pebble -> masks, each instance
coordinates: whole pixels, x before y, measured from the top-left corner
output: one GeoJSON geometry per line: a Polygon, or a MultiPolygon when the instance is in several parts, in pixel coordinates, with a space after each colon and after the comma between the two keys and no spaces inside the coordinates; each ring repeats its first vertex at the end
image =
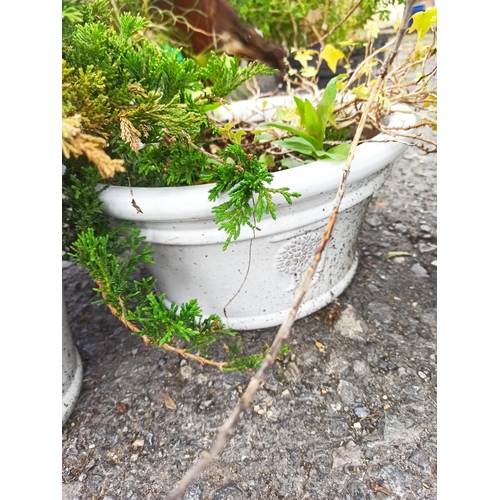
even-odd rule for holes
{"type": "Polygon", "coordinates": [[[376,216],[373,216],[368,218],[367,217],[366,221],[369,225],[373,227],[377,227],[381,225],[382,222],[381,222],[380,218],[376,216]]]}
{"type": "Polygon", "coordinates": [[[370,410],[368,408],[364,407],[355,407],[353,411],[358,418],[362,418],[366,417],[370,414],[370,410]]]}
{"type": "Polygon", "coordinates": [[[388,489],[393,495],[397,495],[396,498],[402,498],[405,493],[407,488],[410,484],[411,480],[411,476],[406,472],[391,464],[383,466],[381,470],[382,474],[388,482],[388,489]]]}
{"type": "Polygon", "coordinates": [[[411,270],[416,276],[421,277],[427,277],[429,276],[427,272],[419,263],[415,263],[411,268],[411,270]]]}
{"type": "Polygon", "coordinates": [[[420,253],[426,253],[434,251],[437,249],[423,242],[419,242],[418,245],[418,249],[420,253]]]}
{"type": "Polygon", "coordinates": [[[407,228],[404,224],[400,223],[396,223],[394,227],[398,232],[403,233],[407,232],[407,228]]]}
{"type": "Polygon", "coordinates": [[[427,376],[424,372],[420,371],[417,372],[417,373],[420,378],[425,379],[427,378],[427,376]]]}
{"type": "Polygon", "coordinates": [[[181,366],[180,370],[180,374],[182,379],[187,380],[191,378],[193,373],[193,368],[189,365],[185,364],[184,366],[181,366]]]}
{"type": "Polygon", "coordinates": [[[430,232],[431,230],[431,228],[426,224],[422,224],[421,226],[420,224],[420,229],[425,232],[430,232]]]}
{"type": "Polygon", "coordinates": [[[98,475],[93,475],[89,478],[88,482],[88,486],[90,490],[97,494],[100,493],[101,488],[104,480],[102,476],[98,475]]]}
{"type": "Polygon", "coordinates": [[[184,497],[184,500],[202,500],[202,489],[200,485],[199,484],[195,484],[190,487],[186,493],[184,497]]]}
{"type": "Polygon", "coordinates": [[[230,481],[230,482],[218,490],[212,498],[212,500],[233,500],[241,497],[242,491],[237,485],[234,481],[230,481]]]}
{"type": "Polygon", "coordinates": [[[340,380],[337,387],[337,391],[343,403],[348,406],[351,407],[358,405],[364,401],[364,395],[362,391],[357,387],[351,383],[344,380],[340,380]]]}
{"type": "Polygon", "coordinates": [[[415,450],[412,454],[409,459],[409,461],[422,468],[422,469],[426,469],[428,467],[429,463],[429,459],[428,457],[423,451],[419,450],[415,450]]]}
{"type": "Polygon", "coordinates": [[[367,285],[367,288],[370,292],[375,293],[379,292],[379,288],[375,285],[370,283],[370,284],[367,285]]]}
{"type": "Polygon", "coordinates": [[[287,389],[286,389],[282,392],[282,396],[286,397],[290,395],[290,391],[287,389]]]}

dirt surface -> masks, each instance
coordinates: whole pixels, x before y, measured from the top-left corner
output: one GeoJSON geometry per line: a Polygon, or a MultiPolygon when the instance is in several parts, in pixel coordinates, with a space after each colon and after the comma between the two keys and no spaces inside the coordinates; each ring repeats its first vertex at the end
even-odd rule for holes
{"type": "MultiPolygon", "coordinates": [[[[395,163],[391,177],[372,199],[359,239],[360,264],[354,279],[343,295],[324,309],[295,323],[290,342],[292,354],[274,366],[272,374],[237,427],[237,432],[213,465],[183,498],[191,500],[336,499],[350,500],[387,499],[436,499],[437,412],[436,401],[436,157],[411,149],[395,163]],[[409,252],[409,256],[386,259],[387,252],[409,252]]],[[[180,356],[146,346],[141,339],[133,336],[104,308],[90,304],[97,297],[84,270],[72,265],[63,268],[69,320],[84,367],[83,386],[77,405],[62,431],[62,464],[63,500],[165,500],[170,490],[211,443],[224,418],[228,416],[251,377],[249,372],[225,373],[184,360],[180,356]],[[165,393],[175,402],[176,410],[165,407],[165,393]]],[[[243,351],[256,353],[265,342],[270,344],[278,328],[244,332],[243,351]]]]}

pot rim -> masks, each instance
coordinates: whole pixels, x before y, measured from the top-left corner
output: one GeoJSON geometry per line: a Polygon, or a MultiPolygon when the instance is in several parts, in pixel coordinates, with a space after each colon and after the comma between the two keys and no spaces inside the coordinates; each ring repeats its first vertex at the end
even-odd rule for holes
{"type": "MultiPolygon", "coordinates": [[[[99,199],[105,203],[104,211],[108,216],[118,219],[144,222],[149,221],[211,219],[215,216],[212,211],[213,207],[229,199],[227,195],[223,195],[213,203],[208,200],[209,191],[216,185],[212,183],[193,186],[169,187],[133,187],[98,184],[97,189],[108,188],[99,194],[99,199]],[[132,197],[143,212],[139,214],[131,203],[132,197]]],[[[293,199],[294,206],[329,191],[335,196],[346,161],[319,160],[304,165],[273,173],[274,177],[271,184],[273,188],[290,187],[290,192],[297,191],[303,196],[293,199]]],[[[357,146],[347,182],[347,186],[354,184],[384,168],[398,158],[409,146],[403,143],[396,142],[394,138],[385,134],[378,134],[369,141],[357,146]]],[[[388,117],[387,126],[398,127],[414,125],[417,121],[415,113],[407,114],[411,110],[408,106],[402,105],[394,108],[405,112],[395,112],[388,117]]],[[[288,204],[281,195],[273,195],[273,200],[277,207],[288,204]]]]}

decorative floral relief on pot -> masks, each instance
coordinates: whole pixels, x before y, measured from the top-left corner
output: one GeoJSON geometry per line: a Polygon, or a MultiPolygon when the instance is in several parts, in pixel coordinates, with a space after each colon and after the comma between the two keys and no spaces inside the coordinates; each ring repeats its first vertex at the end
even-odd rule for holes
{"type": "MultiPolygon", "coordinates": [[[[316,233],[309,232],[293,238],[282,245],[277,254],[275,260],[275,267],[280,273],[292,275],[290,285],[285,291],[295,290],[301,281],[304,272],[309,265],[316,251],[321,240],[321,235],[316,233]]],[[[322,259],[319,264],[311,283],[311,288],[317,282],[323,266],[324,259],[322,259]]]]}

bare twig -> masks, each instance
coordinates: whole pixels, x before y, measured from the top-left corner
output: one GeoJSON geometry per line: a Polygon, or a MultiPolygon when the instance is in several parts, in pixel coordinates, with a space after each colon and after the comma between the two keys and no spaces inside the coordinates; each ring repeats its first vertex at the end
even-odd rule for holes
{"type": "Polygon", "coordinates": [[[331,35],[347,20],[360,5],[361,4],[363,0],[357,0],[359,1],[355,4],[353,6],[343,19],[329,31],[324,35],[318,41],[320,44],[327,38],[331,35]]]}
{"type": "Polygon", "coordinates": [[[275,360],[283,344],[289,335],[299,307],[308,289],[325,247],[329,240],[339,211],[340,204],[345,191],[347,179],[354,156],[354,152],[363,131],[371,106],[382,83],[386,77],[390,66],[395,58],[404,35],[411,11],[415,0],[407,0],[405,7],[402,23],[398,31],[393,49],[383,66],[364,109],[352,143],[336,196],[333,209],[321,240],[311,263],[305,272],[301,283],[297,291],[292,305],[284,321],[278,331],[271,347],[266,355],[260,368],[250,381],[245,391],[231,414],[220,429],[217,437],[213,443],[209,452],[203,452],[202,457],[184,476],[176,488],[170,493],[169,500],[179,500],[189,485],[199,477],[223,448],[234,429],[243,411],[249,406],[275,360]]]}

